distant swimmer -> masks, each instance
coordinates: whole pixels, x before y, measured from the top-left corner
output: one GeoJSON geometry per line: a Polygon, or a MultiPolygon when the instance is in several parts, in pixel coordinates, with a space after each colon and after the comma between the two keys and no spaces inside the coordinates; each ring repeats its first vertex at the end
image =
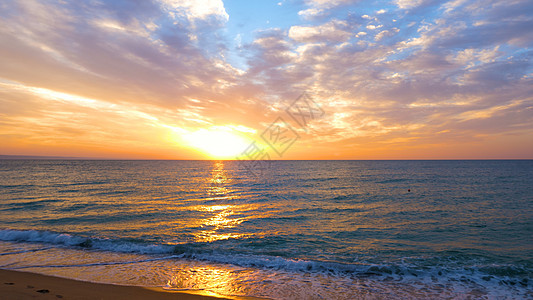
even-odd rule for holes
{"type": "Polygon", "coordinates": [[[408,193],[409,192],[412,190],[408,189],[408,193]]]}

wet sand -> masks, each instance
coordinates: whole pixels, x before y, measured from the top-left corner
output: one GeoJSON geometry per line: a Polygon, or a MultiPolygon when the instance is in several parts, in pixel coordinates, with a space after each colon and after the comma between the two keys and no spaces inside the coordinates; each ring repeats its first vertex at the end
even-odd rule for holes
{"type": "Polygon", "coordinates": [[[173,299],[195,300],[222,299],[232,299],[189,293],[163,290],[162,288],[147,288],[132,286],[121,286],[117,285],[93,283],[31,273],[0,269],[0,299],[9,299],[108,299],[112,300],[125,299],[131,300],[144,299],[166,300],[173,299]]]}

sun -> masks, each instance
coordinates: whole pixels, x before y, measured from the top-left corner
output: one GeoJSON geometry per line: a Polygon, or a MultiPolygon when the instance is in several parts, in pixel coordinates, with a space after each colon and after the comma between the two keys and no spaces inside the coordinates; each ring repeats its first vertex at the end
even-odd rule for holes
{"type": "Polygon", "coordinates": [[[234,159],[245,151],[252,141],[245,137],[242,130],[237,126],[211,126],[213,127],[199,129],[195,131],[184,134],[182,137],[187,144],[192,147],[213,159],[234,159]]]}

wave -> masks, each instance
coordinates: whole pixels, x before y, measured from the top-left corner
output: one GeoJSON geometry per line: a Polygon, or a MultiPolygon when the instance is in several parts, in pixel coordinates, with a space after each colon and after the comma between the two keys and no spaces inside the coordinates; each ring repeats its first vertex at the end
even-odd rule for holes
{"type": "MultiPolygon", "coordinates": [[[[164,256],[156,259],[185,259],[262,269],[280,270],[292,272],[319,273],[338,276],[374,277],[393,278],[398,281],[406,278],[452,276],[462,276],[466,274],[477,274],[479,279],[488,280],[494,277],[517,278],[517,283],[528,282],[527,278],[533,278],[533,271],[529,263],[522,266],[490,263],[478,263],[463,267],[454,266],[450,264],[439,264],[429,267],[425,265],[384,263],[380,264],[361,261],[352,263],[344,263],[293,259],[284,257],[244,253],[237,253],[233,251],[220,251],[208,243],[192,243],[175,245],[147,243],[148,242],[76,236],[66,233],[58,233],[49,231],[0,229],[0,241],[40,243],[62,247],[75,248],[113,252],[142,254],[164,256]]],[[[0,255],[16,254],[16,252],[0,254],[0,255]]],[[[38,250],[45,250],[49,248],[41,248],[38,250]]]]}
{"type": "Polygon", "coordinates": [[[97,250],[118,252],[127,253],[152,254],[162,254],[173,253],[174,247],[170,245],[147,244],[137,243],[121,240],[75,236],[67,233],[58,233],[49,231],[27,230],[19,230],[5,229],[0,231],[0,241],[23,242],[43,243],[63,246],[87,248],[97,250]]]}
{"type": "MultiPolygon", "coordinates": [[[[361,261],[346,263],[292,259],[288,257],[273,256],[247,253],[238,253],[233,249],[223,250],[210,243],[192,243],[175,245],[151,243],[144,241],[137,241],[78,236],[66,233],[60,233],[48,231],[0,229],[0,241],[23,244],[22,249],[10,250],[0,255],[7,258],[28,252],[44,251],[52,248],[67,251],[74,249],[89,250],[97,255],[102,255],[97,251],[111,252],[112,259],[100,259],[96,261],[55,261],[47,259],[34,263],[19,265],[8,264],[0,267],[12,269],[64,269],[80,267],[88,267],[129,265],[133,268],[160,268],[161,264],[136,266],[136,264],[157,261],[167,261],[171,263],[194,263],[198,262],[227,267],[234,270],[248,269],[259,278],[270,278],[261,284],[268,286],[269,279],[283,283],[285,278],[295,285],[298,281],[305,287],[297,292],[306,296],[309,280],[316,280],[317,285],[325,279],[326,284],[313,293],[319,295],[329,291],[333,283],[352,287],[356,283],[367,282],[375,288],[381,288],[386,292],[389,285],[410,286],[426,286],[430,295],[439,295],[440,288],[445,287],[450,289],[458,296],[473,290],[481,290],[497,298],[501,296],[515,295],[519,298],[527,297],[532,285],[533,271],[529,262],[521,266],[490,263],[470,263],[462,267],[441,258],[427,257],[419,263],[393,262],[372,263],[361,261]],[[120,253],[143,254],[140,256],[116,256],[116,252],[120,253]],[[27,249],[28,243],[35,243],[37,248],[27,249]]],[[[460,260],[461,253],[445,253],[460,260]]],[[[195,287],[195,281],[187,283],[186,288],[195,287]]],[[[274,296],[271,294],[259,294],[256,296],[274,296]]],[[[183,276],[187,277],[187,270],[183,276]]],[[[182,287],[181,283],[175,287],[182,287]]]]}
{"type": "Polygon", "coordinates": [[[312,271],[351,273],[358,271],[356,265],[345,265],[337,263],[319,262],[300,260],[296,260],[274,256],[263,255],[237,254],[233,253],[230,255],[223,253],[217,253],[216,250],[208,249],[209,243],[194,243],[173,245],[163,244],[154,244],[128,241],[116,239],[92,238],[76,236],[66,233],[58,233],[49,231],[27,230],[18,230],[6,229],[0,231],[0,241],[42,243],[70,247],[104,251],[126,253],[172,255],[176,258],[180,258],[213,262],[217,263],[230,264],[246,267],[252,267],[272,269],[283,269],[295,271],[312,271]]]}

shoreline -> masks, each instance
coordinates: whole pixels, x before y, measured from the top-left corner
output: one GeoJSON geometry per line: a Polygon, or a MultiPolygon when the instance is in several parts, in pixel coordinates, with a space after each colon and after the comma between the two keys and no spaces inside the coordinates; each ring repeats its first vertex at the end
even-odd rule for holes
{"type": "Polygon", "coordinates": [[[172,299],[193,300],[240,299],[258,299],[250,297],[224,297],[212,294],[199,292],[191,292],[166,290],[158,287],[147,287],[118,285],[88,282],[27,272],[12,270],[0,269],[0,294],[3,299],[108,299],[112,300],[123,299],[133,300],[142,299],[168,300],[172,299]]]}

